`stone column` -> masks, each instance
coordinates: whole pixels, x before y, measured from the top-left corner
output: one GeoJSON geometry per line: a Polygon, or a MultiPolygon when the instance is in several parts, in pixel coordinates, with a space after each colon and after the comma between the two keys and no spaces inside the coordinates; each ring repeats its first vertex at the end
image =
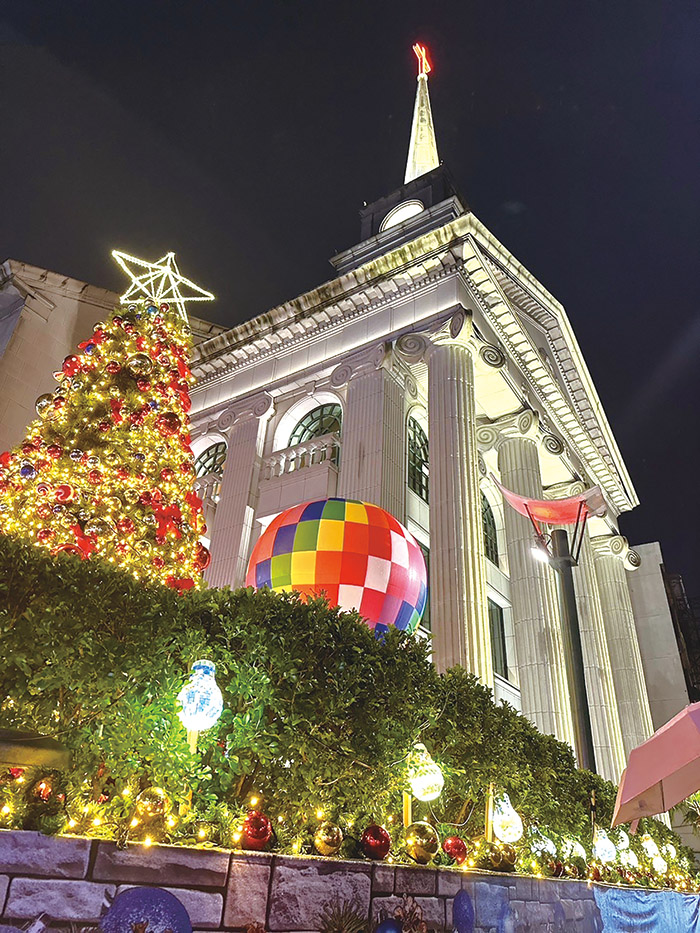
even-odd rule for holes
{"type": "MultiPolygon", "coordinates": [[[[545,734],[552,734],[574,746],[574,739],[570,697],[565,665],[562,636],[554,571],[533,558],[532,549],[534,531],[530,521],[505,505],[504,518],[513,611],[513,621],[523,713],[545,734]]],[[[526,411],[480,428],[479,435],[483,445],[495,444],[498,451],[498,465],[502,484],[520,495],[543,498],[538,446],[538,419],[533,411],[526,411]]]]}
{"type": "Polygon", "coordinates": [[[369,502],[380,506],[388,511],[401,522],[405,522],[405,392],[401,375],[393,364],[392,355],[383,344],[364,357],[341,365],[331,376],[331,384],[337,387],[348,382],[343,428],[339,483],[339,496],[369,502]]]}
{"type": "Polygon", "coordinates": [[[242,586],[245,581],[251,532],[253,526],[255,502],[259,483],[266,417],[271,410],[272,400],[266,393],[241,403],[235,404],[221,415],[216,428],[226,434],[228,446],[221,485],[221,489],[211,536],[212,561],[206,573],[206,579],[210,586],[242,586]]]}
{"type": "MultiPolygon", "coordinates": [[[[474,368],[471,352],[465,342],[471,334],[471,319],[459,310],[450,321],[449,335],[439,334],[431,345],[424,341],[428,370],[428,395],[430,482],[431,574],[431,614],[435,663],[440,670],[459,665],[476,674],[485,685],[493,686],[493,671],[487,612],[485,570],[476,435],[474,368]]],[[[419,336],[409,335],[398,342],[404,353],[419,352],[419,336]]]]}
{"type": "Polygon", "coordinates": [[[601,606],[621,726],[625,755],[649,737],[654,732],[626,574],[628,569],[635,569],[639,564],[639,556],[630,549],[625,537],[618,535],[591,538],[596,576],[600,594],[601,606]]]}

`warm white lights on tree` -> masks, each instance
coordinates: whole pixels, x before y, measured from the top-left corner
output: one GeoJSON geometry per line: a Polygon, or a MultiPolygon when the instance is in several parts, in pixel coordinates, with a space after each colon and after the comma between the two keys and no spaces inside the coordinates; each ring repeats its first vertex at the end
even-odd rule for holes
{"type": "Polygon", "coordinates": [[[431,801],[440,796],[444,786],[444,779],[442,771],[430,755],[425,745],[418,742],[414,747],[409,757],[408,772],[408,778],[412,793],[419,801],[431,801]]]}
{"type": "Polygon", "coordinates": [[[594,857],[603,863],[607,864],[615,861],[617,857],[617,850],[615,845],[609,837],[604,829],[596,828],[592,849],[594,857]]]}
{"type": "Polygon", "coordinates": [[[512,805],[507,794],[502,794],[495,802],[492,822],[494,834],[501,842],[511,844],[516,842],[523,836],[523,821],[512,805]]]}
{"type": "Polygon", "coordinates": [[[223,710],[223,697],[215,679],[215,664],[207,659],[201,659],[193,663],[190,678],[177,696],[182,708],[178,715],[182,723],[187,730],[191,749],[196,748],[196,734],[211,728],[218,720],[223,710]]]}

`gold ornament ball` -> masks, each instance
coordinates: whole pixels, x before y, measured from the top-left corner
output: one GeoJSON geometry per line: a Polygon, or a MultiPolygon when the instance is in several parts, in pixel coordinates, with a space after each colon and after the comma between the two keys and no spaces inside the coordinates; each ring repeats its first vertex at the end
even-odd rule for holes
{"type": "Polygon", "coordinates": [[[153,363],[151,359],[148,355],[141,353],[131,355],[127,360],[127,366],[132,374],[140,377],[149,375],[153,368],[153,363]]]}
{"type": "Polygon", "coordinates": [[[324,821],[319,826],[314,836],[314,845],[319,854],[326,856],[331,856],[336,854],[342,845],[343,837],[342,831],[338,825],[330,821],[324,821]]]}
{"type": "Polygon", "coordinates": [[[439,846],[439,840],[438,833],[432,825],[426,822],[418,821],[408,826],[405,832],[405,841],[406,849],[410,857],[420,864],[428,864],[438,852],[439,846]]]}
{"type": "Polygon", "coordinates": [[[35,405],[37,413],[41,416],[44,416],[50,408],[53,408],[53,395],[49,393],[38,396],[35,405]]]}
{"type": "Polygon", "coordinates": [[[97,517],[95,517],[88,520],[85,525],[84,532],[89,537],[107,538],[113,536],[115,529],[111,521],[97,517]]]}
{"type": "Polygon", "coordinates": [[[164,790],[159,787],[152,786],[140,792],[136,799],[136,814],[141,820],[145,821],[163,816],[170,810],[170,802],[164,790]]]}

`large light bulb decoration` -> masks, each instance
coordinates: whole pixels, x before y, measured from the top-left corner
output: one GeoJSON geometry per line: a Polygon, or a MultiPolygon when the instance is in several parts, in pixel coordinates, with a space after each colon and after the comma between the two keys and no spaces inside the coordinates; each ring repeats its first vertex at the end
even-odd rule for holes
{"type": "Polygon", "coordinates": [[[623,849],[619,854],[619,859],[622,866],[628,869],[635,869],[639,867],[639,859],[633,850],[628,848],[629,849],[623,849]]]}
{"type": "Polygon", "coordinates": [[[657,874],[666,874],[668,867],[667,863],[663,857],[660,853],[652,858],[652,866],[654,870],[657,874]]]}
{"type": "Polygon", "coordinates": [[[618,851],[621,851],[629,849],[630,843],[629,835],[621,828],[618,833],[618,837],[617,847],[618,851]]]}
{"type": "Polygon", "coordinates": [[[585,862],[587,858],[585,849],[579,841],[567,836],[563,843],[563,849],[564,857],[568,859],[575,858],[583,859],[585,862]]]}
{"type": "Polygon", "coordinates": [[[645,833],[642,837],[641,842],[642,847],[648,858],[652,859],[660,854],[657,844],[649,834],[645,833]]]}
{"type": "Polygon", "coordinates": [[[557,857],[557,849],[555,843],[547,836],[542,833],[537,829],[532,829],[530,836],[530,846],[533,851],[541,857],[547,855],[553,858],[557,857]]]}
{"type": "Polygon", "coordinates": [[[615,845],[609,837],[604,829],[596,828],[592,849],[594,857],[604,864],[608,864],[614,862],[617,857],[617,850],[615,845]]]}
{"type": "Polygon", "coordinates": [[[418,800],[426,802],[438,799],[444,787],[444,777],[441,769],[433,759],[424,744],[416,743],[409,757],[408,778],[412,793],[418,800]]]}
{"type": "Polygon", "coordinates": [[[497,798],[494,804],[493,819],[492,823],[494,835],[503,843],[513,844],[522,838],[523,832],[523,823],[521,818],[510,802],[508,795],[504,793],[497,798]]]}
{"type": "Polygon", "coordinates": [[[194,661],[189,679],[177,696],[182,708],[178,715],[188,734],[188,740],[192,753],[196,751],[198,733],[211,728],[219,719],[223,710],[223,697],[215,679],[215,663],[205,659],[194,661]]]}

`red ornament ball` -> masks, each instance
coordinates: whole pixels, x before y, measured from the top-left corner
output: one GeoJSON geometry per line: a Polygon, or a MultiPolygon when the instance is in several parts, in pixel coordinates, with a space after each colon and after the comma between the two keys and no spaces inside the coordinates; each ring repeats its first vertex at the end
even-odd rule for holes
{"type": "Polygon", "coordinates": [[[127,535],[132,534],[135,530],[136,526],[132,519],[127,517],[124,517],[117,520],[117,527],[119,531],[123,534],[127,535]]]}
{"type": "Polygon", "coordinates": [[[151,384],[148,379],[140,378],[136,382],[137,387],[140,391],[144,392],[151,388],[151,384]]]}
{"type": "Polygon", "coordinates": [[[57,459],[63,454],[63,449],[60,445],[52,444],[47,447],[46,453],[53,459],[57,459]]]}
{"type": "Polygon", "coordinates": [[[173,468],[166,467],[160,470],[160,478],[164,481],[168,481],[172,480],[175,474],[173,468]]]}
{"type": "Polygon", "coordinates": [[[152,560],[152,565],[159,569],[163,567],[165,562],[163,558],[159,556],[155,556],[152,560]]]}
{"type": "Polygon", "coordinates": [[[53,401],[53,405],[55,409],[59,409],[63,407],[66,403],[66,397],[58,395],[54,397],[53,401]]]}
{"type": "Polygon", "coordinates": [[[175,435],[181,429],[181,421],[177,414],[173,412],[165,412],[158,415],[156,419],[156,428],[162,436],[166,437],[175,435]]]}
{"type": "Polygon", "coordinates": [[[90,470],[87,476],[88,482],[93,485],[99,485],[102,481],[102,474],[100,470],[94,469],[90,470]]]}
{"type": "Polygon", "coordinates": [[[261,850],[265,848],[271,839],[272,833],[272,824],[268,817],[260,811],[253,810],[248,813],[243,822],[242,828],[241,843],[244,849],[261,850]]]}
{"type": "MultiPolygon", "coordinates": [[[[164,302],[160,304],[159,309],[161,312],[165,313],[169,311],[170,307],[168,303],[164,302]]],[[[157,318],[156,319],[157,322],[160,323],[157,318]]]]}
{"type": "Polygon", "coordinates": [[[359,845],[362,852],[366,857],[375,860],[383,860],[389,853],[391,846],[391,838],[387,830],[377,824],[370,824],[364,831],[361,836],[359,845]]]}
{"type": "Polygon", "coordinates": [[[42,543],[46,543],[54,537],[54,531],[49,528],[41,528],[37,533],[37,540],[42,543]]]}
{"type": "Polygon", "coordinates": [[[443,851],[459,865],[463,863],[467,856],[467,847],[463,839],[457,836],[450,836],[444,839],[442,846],[443,851]]]}
{"type": "Polygon", "coordinates": [[[103,433],[109,431],[111,427],[110,423],[106,421],[102,421],[98,423],[98,430],[103,433]]]}
{"type": "Polygon", "coordinates": [[[75,489],[69,484],[66,483],[56,486],[54,495],[57,502],[67,502],[72,501],[75,496],[75,489]]]}
{"type": "Polygon", "coordinates": [[[195,566],[201,571],[205,570],[209,565],[211,561],[211,552],[200,542],[198,544],[195,559],[195,566]]]}
{"type": "Polygon", "coordinates": [[[81,360],[75,355],[69,355],[64,360],[62,366],[62,370],[64,374],[70,377],[74,376],[81,368],[81,360]]]}
{"type": "Polygon", "coordinates": [[[107,363],[105,368],[108,374],[114,375],[120,372],[122,367],[120,363],[114,360],[107,363]]]}

